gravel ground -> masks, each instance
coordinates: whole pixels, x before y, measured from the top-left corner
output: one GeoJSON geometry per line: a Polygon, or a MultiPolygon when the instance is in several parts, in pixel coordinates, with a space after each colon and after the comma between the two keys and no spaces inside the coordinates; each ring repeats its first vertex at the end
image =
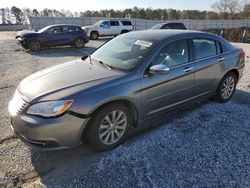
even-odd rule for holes
{"type": "MultiPolygon", "coordinates": [[[[92,41],[82,50],[67,48],[48,49],[37,53],[26,52],[16,45],[13,32],[0,32],[0,119],[0,187],[250,187],[250,66],[250,62],[246,63],[244,75],[237,86],[237,90],[231,101],[225,104],[219,104],[212,101],[208,101],[188,106],[145,123],[147,129],[135,134],[122,145],[108,152],[95,152],[87,144],[75,150],[48,152],[35,151],[26,146],[18,139],[13,136],[10,126],[7,110],[7,105],[18,83],[26,76],[45,67],[78,58],[96,48],[107,40],[92,41]]],[[[250,55],[250,44],[234,44],[243,48],[248,56],[250,55]]]]}

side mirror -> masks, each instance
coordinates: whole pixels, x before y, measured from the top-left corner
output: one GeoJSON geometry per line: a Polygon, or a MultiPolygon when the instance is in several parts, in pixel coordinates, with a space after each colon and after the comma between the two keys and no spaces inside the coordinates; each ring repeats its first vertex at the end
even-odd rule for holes
{"type": "Polygon", "coordinates": [[[83,61],[89,57],[86,55],[82,57],[81,58],[82,62],[83,61]]]}
{"type": "Polygon", "coordinates": [[[166,65],[161,64],[159,65],[155,65],[151,66],[149,72],[152,74],[165,74],[169,72],[170,68],[166,65]]]}

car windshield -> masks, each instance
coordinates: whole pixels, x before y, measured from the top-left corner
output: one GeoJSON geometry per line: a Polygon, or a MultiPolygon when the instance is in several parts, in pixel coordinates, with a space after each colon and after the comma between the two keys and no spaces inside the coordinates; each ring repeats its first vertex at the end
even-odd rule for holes
{"type": "Polygon", "coordinates": [[[130,71],[134,69],[146,55],[149,52],[153,45],[153,42],[133,38],[129,38],[121,35],[121,36],[115,38],[107,43],[97,50],[91,55],[91,59],[95,62],[96,61],[100,62],[107,66],[112,68],[121,70],[130,71]]]}
{"type": "Polygon", "coordinates": [[[157,24],[150,29],[161,29],[162,25],[163,24],[157,24]]]}
{"type": "Polygon", "coordinates": [[[49,26],[47,26],[39,30],[38,31],[37,33],[42,33],[51,27],[49,26]]]}

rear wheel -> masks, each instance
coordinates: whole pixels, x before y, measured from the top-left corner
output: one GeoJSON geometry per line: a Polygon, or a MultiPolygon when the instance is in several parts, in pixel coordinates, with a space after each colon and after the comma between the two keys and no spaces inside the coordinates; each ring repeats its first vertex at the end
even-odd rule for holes
{"type": "Polygon", "coordinates": [[[41,49],[41,45],[39,41],[35,40],[33,40],[29,42],[28,45],[28,49],[30,49],[32,51],[39,51],[41,49]]]}
{"type": "Polygon", "coordinates": [[[213,98],[217,101],[223,103],[228,102],[232,97],[234,93],[236,87],[237,81],[237,77],[234,72],[230,72],[224,76],[220,83],[216,93],[214,97],[213,98]]]}
{"type": "Polygon", "coordinates": [[[90,38],[94,40],[97,40],[99,36],[98,32],[94,31],[92,31],[90,35],[90,38]]]}
{"type": "Polygon", "coordinates": [[[75,41],[74,46],[77,48],[83,48],[85,45],[85,41],[81,38],[79,38],[75,41]]]}
{"type": "Polygon", "coordinates": [[[106,150],[111,149],[115,147],[121,143],[126,137],[131,124],[131,117],[130,113],[128,109],[125,105],[121,104],[111,104],[102,108],[95,113],[92,119],[89,124],[85,133],[87,140],[91,145],[97,149],[102,150],[106,150]]]}

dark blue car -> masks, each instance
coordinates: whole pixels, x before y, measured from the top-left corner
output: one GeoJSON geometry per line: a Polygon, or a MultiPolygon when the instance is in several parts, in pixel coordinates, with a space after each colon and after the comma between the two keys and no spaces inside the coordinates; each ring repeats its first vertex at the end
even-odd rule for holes
{"type": "Polygon", "coordinates": [[[72,25],[65,25],[61,24],[59,25],[51,25],[44,28],[36,32],[35,31],[25,30],[21,31],[17,34],[16,38],[21,45],[26,49],[30,49],[32,51],[38,51],[43,47],[60,46],[67,45],[71,45],[77,48],[83,48],[85,45],[89,40],[86,33],[81,27],[82,26],[72,25]]]}

